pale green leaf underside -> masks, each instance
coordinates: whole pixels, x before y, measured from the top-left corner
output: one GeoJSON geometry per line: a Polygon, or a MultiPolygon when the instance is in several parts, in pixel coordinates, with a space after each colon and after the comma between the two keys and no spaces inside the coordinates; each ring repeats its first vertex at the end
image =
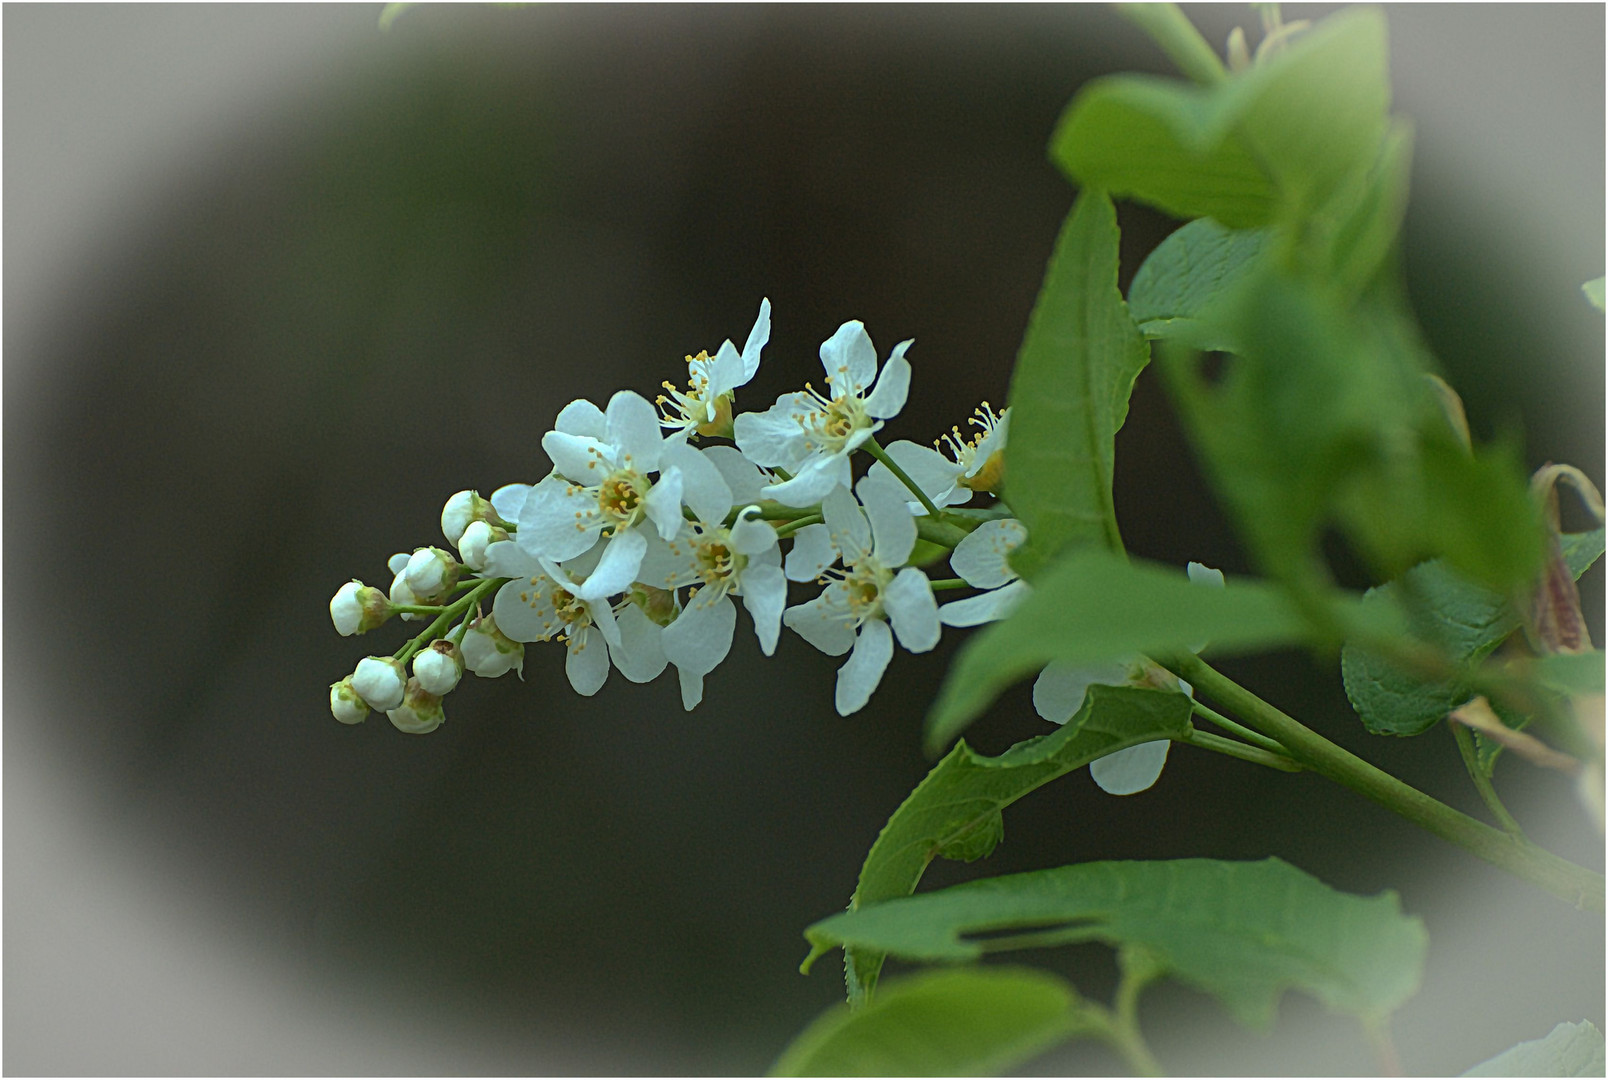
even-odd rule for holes
{"type": "Polygon", "coordinates": [[[813,924],[805,933],[817,950],[843,945],[921,961],[963,961],[1012,943],[1009,937],[967,938],[968,934],[1016,929],[1039,931],[1018,945],[1087,941],[1146,948],[1176,978],[1218,998],[1239,1021],[1260,1028],[1270,1023],[1280,995],[1290,987],[1310,992],[1333,1010],[1367,1019],[1385,1017],[1418,990],[1428,940],[1420,919],[1403,915],[1394,892],[1366,898],[1342,893],[1276,858],[1258,862],[1229,862],[1205,859],[1090,863],[988,879],[845,912],[813,924]]]}
{"type": "Polygon", "coordinates": [[[1005,453],[1006,496],[1028,531],[1028,541],[1012,561],[1029,580],[1059,551],[1077,545],[1119,546],[1112,492],[1115,435],[1125,419],[1133,382],[1149,359],[1148,345],[1132,321],[1117,286],[1119,234],[1114,208],[1103,192],[1085,191],[1078,199],[1059,236],[1014,369],[1010,388],[1011,430],[1005,453]]]}
{"type": "Polygon", "coordinates": [[[770,1071],[772,1076],[937,1076],[998,1075],[1081,1030],[1075,991],[1063,980],[1046,972],[1008,968],[938,970],[890,983],[872,1004],[853,1011],[841,1003],[824,1013],[793,1041],[770,1071]]]}
{"type": "MultiPolygon", "coordinates": [[[[1215,299],[1244,276],[1272,238],[1270,229],[1229,229],[1210,219],[1199,219],[1174,231],[1149,255],[1136,274],[1130,286],[1128,301],[1131,316],[1148,338],[1172,337],[1199,325],[1196,321],[1215,299]]],[[[1185,335],[1198,345],[1199,330],[1185,335]]]]}
{"type": "Polygon", "coordinates": [[[1602,1077],[1606,1071],[1604,1034],[1586,1020],[1577,1023],[1561,1022],[1544,1038],[1522,1042],[1461,1074],[1468,1077],[1602,1077]]]}
{"type": "MultiPolygon", "coordinates": [[[[859,876],[853,907],[911,894],[931,861],[940,855],[972,859],[987,855],[1002,834],[1001,811],[1041,785],[1117,750],[1154,740],[1181,737],[1188,732],[1191,702],[1185,695],[1145,689],[1091,686],[1081,709],[1068,723],[1046,735],[1022,742],[997,757],[981,756],[961,741],[939,762],[893,814],[871,848],[859,876]]],[[[848,961],[851,1000],[858,1000],[874,983],[882,957],[849,950],[848,961]]]]}
{"type": "MultiPolygon", "coordinates": [[[[1471,663],[1486,656],[1519,627],[1519,617],[1502,597],[1455,574],[1441,560],[1432,560],[1408,570],[1400,582],[1391,582],[1368,591],[1363,600],[1364,607],[1399,605],[1408,597],[1417,634],[1442,646],[1453,659],[1471,663]]],[[[1416,735],[1434,726],[1450,711],[1471,697],[1468,686],[1453,682],[1426,683],[1396,669],[1380,658],[1347,644],[1342,653],[1342,674],[1348,698],[1369,731],[1379,734],[1416,735]]],[[[1603,554],[1604,530],[1566,535],[1561,539],[1564,557],[1576,579],[1603,554]]]]}

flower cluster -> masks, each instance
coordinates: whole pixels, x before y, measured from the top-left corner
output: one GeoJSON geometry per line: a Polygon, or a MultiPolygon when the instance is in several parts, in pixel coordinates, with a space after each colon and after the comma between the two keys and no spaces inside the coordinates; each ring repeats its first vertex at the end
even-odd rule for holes
{"type": "MultiPolygon", "coordinates": [[[[736,392],[754,378],[770,336],[770,303],[766,300],[741,351],[729,339],[714,352],[687,356],[687,388],[667,382],[656,402],[624,389],[602,407],[581,398],[562,409],[540,441],[552,469],[534,484],[510,483],[489,496],[462,490],[446,501],[440,521],[448,547],[426,546],[392,556],[388,591],[352,580],[329,602],[332,621],[342,635],[368,633],[393,617],[429,623],[393,656],[370,656],[330,689],[332,713],[343,723],[360,723],[373,708],[410,734],[432,731],[445,719],[442,701],[467,671],[486,678],[522,670],[526,646],[549,641],[564,645],[568,682],[581,695],[597,694],[613,671],[642,684],[675,667],[682,703],[689,711],[702,701],[705,681],[731,650],[741,601],[763,653],[773,654],[784,626],[829,656],[848,656],[837,673],[835,705],[842,716],[861,710],[877,688],[898,644],[919,653],[937,645],[943,627],[972,627],[1006,617],[1028,593],[1008,560],[1027,532],[1001,503],[984,510],[955,508],[1002,486],[1009,415],[983,404],[972,419],[972,436],[954,428],[930,447],[900,440],[883,447],[875,436],[905,405],[911,379],[910,340],[897,344],[883,363],[862,323],[847,321],[819,347],[825,381],[782,396],[763,412],[736,412],[736,392]],[[923,566],[947,553],[955,578],[935,579],[913,561],[920,538],[923,566]],[[965,588],[975,594],[940,605],[934,591],[965,588]],[[853,458],[859,452],[873,460],[856,482],[853,458]],[[814,586],[813,595],[789,606],[790,592],[814,586]]],[[[1097,674],[1064,691],[1046,718],[1065,722],[1097,674]]]]}

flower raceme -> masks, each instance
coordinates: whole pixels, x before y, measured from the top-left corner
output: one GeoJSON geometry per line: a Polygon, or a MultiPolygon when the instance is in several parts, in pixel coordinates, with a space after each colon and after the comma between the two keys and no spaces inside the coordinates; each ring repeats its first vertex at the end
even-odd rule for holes
{"type": "Polygon", "coordinates": [[[651,402],[629,389],[616,392],[603,408],[579,398],[562,409],[540,440],[552,469],[534,484],[505,484],[487,498],[468,488],[451,495],[441,510],[444,546],[426,545],[391,556],[389,593],[352,580],[330,602],[331,621],[342,635],[367,633],[397,616],[425,627],[392,657],[368,657],[330,690],[332,715],[350,725],[379,710],[406,733],[431,732],[446,720],[442,702],[467,673],[491,678],[522,669],[528,645],[562,642],[567,680],[582,695],[598,694],[614,669],[630,681],[649,683],[673,665],[686,710],[702,702],[705,680],[731,652],[741,602],[763,654],[774,654],[784,625],[826,654],[848,657],[838,671],[833,703],[843,716],[860,710],[876,690],[898,644],[915,653],[933,649],[943,626],[968,627],[1005,617],[1029,588],[1011,573],[1005,556],[1026,537],[1020,522],[953,515],[943,509],[997,488],[1009,413],[978,409],[976,437],[945,436],[947,453],[901,440],[883,451],[872,437],[905,406],[911,375],[907,339],[882,364],[863,323],[846,321],[819,348],[825,384],[783,395],[763,413],[736,413],[736,391],[752,381],[771,336],[771,307],[765,300],[741,351],[728,339],[714,352],[687,356],[689,385],[651,402]],[[909,564],[922,520],[952,549],[951,566],[977,595],[938,607],[926,572],[909,564]],[[880,458],[856,484],[853,457],[862,448],[880,458]],[[817,588],[789,606],[789,589],[817,588]]]}

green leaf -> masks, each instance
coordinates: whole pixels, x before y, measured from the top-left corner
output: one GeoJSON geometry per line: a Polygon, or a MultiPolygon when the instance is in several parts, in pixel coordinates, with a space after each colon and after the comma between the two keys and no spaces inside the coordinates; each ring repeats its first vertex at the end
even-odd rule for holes
{"type": "MultiPolygon", "coordinates": [[[[1148,338],[1166,338],[1196,326],[1196,321],[1223,292],[1243,277],[1266,248],[1273,234],[1268,229],[1229,229],[1210,218],[1193,221],[1171,233],[1146,259],[1131,282],[1128,300],[1130,315],[1148,338]]],[[[1210,347],[1226,347],[1227,342],[1205,342],[1210,347]]]]}
{"type": "MultiPolygon", "coordinates": [[[[1520,618],[1503,597],[1456,574],[1440,559],[1414,566],[1397,580],[1368,590],[1363,599],[1363,608],[1401,607],[1409,611],[1414,632],[1421,639],[1441,647],[1454,660],[1472,664],[1484,658],[1520,626],[1520,618]]],[[[1427,730],[1472,696],[1472,691],[1462,682],[1424,682],[1397,669],[1384,660],[1348,643],[1342,651],[1341,663],[1346,695],[1370,732],[1377,734],[1415,735],[1427,730]]],[[[1604,530],[1563,536],[1563,555],[1576,579],[1604,553],[1604,530]]]]}
{"type": "Polygon", "coordinates": [[[1390,95],[1385,19],[1376,7],[1347,9],[1320,22],[1277,56],[1221,86],[1217,109],[1230,122],[1289,202],[1310,214],[1332,196],[1346,178],[1375,163],[1387,126],[1390,95]]]}
{"type": "Polygon", "coordinates": [[[825,1012],[792,1042],[769,1072],[773,1076],[947,1076],[996,1075],[1024,1063],[1051,1046],[1084,1030],[1078,995],[1066,981],[1045,972],[1015,968],[975,968],[930,972],[890,983],[874,1003],[853,1011],[841,1003],[825,1012]]]}
{"type": "Polygon", "coordinates": [[[1603,276],[1583,283],[1582,290],[1589,302],[1601,311],[1605,311],[1605,280],[1603,276]]]}
{"type": "MultiPolygon", "coordinates": [[[[1183,737],[1190,728],[1191,700],[1183,694],[1144,689],[1095,685],[1089,688],[1081,709],[1068,723],[1047,735],[1022,742],[999,756],[982,756],[961,741],[939,762],[893,814],[874,843],[862,867],[851,909],[912,893],[933,858],[954,855],[969,861],[987,854],[1003,835],[1002,810],[1039,786],[1117,750],[1155,740],[1183,737]]],[[[875,984],[882,957],[850,950],[846,956],[851,1001],[861,1001],[875,984]]],[[[1199,592],[1222,592],[1192,586],[1199,592]]]]}
{"type": "Polygon", "coordinates": [[[1028,542],[1013,556],[1013,565],[1029,580],[1061,548],[1083,543],[1121,547],[1111,495],[1115,436],[1124,421],[1134,380],[1150,358],[1148,346],[1132,321],[1117,286],[1119,234],[1114,207],[1102,192],[1084,191],[1062,229],[1014,369],[1010,388],[1011,430],[1005,453],[1006,496],[1028,531],[1028,542]]]}
{"type": "Polygon", "coordinates": [[[1333,1010],[1372,1020],[1382,1019],[1415,993],[1421,980],[1427,937],[1420,919],[1403,915],[1395,892],[1367,898],[1341,893],[1282,861],[1272,857],[1256,863],[1200,859],[1088,863],[982,880],[840,913],[810,926],[805,933],[817,953],[839,945],[919,961],[965,961],[994,950],[1096,941],[1119,947],[1143,946],[1174,977],[1219,999],[1241,1023],[1266,1028],[1286,987],[1308,991],[1333,1010]],[[1001,930],[1026,930],[1016,936],[997,936],[1001,930]]]}
{"type": "Polygon", "coordinates": [[[1395,243],[1407,205],[1412,149],[1412,126],[1407,120],[1396,120],[1384,141],[1379,160],[1364,174],[1356,191],[1342,194],[1339,199],[1344,205],[1328,243],[1330,274],[1350,292],[1359,292],[1375,277],[1395,243]]]}
{"type": "Polygon", "coordinates": [[[1050,158],[1075,182],[1139,201],[1179,218],[1214,217],[1230,227],[1243,228],[1267,224],[1275,217],[1279,192],[1246,143],[1226,129],[1218,112],[1221,90],[1203,90],[1175,80],[1124,74],[1090,81],[1072,100],[1051,139],[1050,158]]]}
{"type": "Polygon", "coordinates": [[[1602,1077],[1606,1068],[1604,1035],[1591,1023],[1583,1020],[1578,1023],[1561,1022],[1544,1038],[1523,1042],[1461,1074],[1466,1077],[1602,1077]]]}
{"type": "Polygon", "coordinates": [[[1537,678],[1543,684],[1562,693],[1570,695],[1603,695],[1605,691],[1604,680],[1604,654],[1600,650],[1577,654],[1552,654],[1539,658],[1537,678]]]}
{"type": "MultiPolygon", "coordinates": [[[[1007,619],[972,637],[954,661],[927,721],[926,747],[930,753],[941,749],[983,711],[1004,688],[1054,660],[1083,665],[1105,663],[1138,654],[1157,655],[1189,649],[1190,644],[1209,640],[1214,654],[1242,652],[1320,640],[1311,625],[1276,586],[1252,580],[1233,579],[1224,590],[1193,586],[1182,571],[1156,564],[1127,560],[1108,552],[1083,549],[1060,560],[1034,586],[1030,597],[1007,619]]],[[[1379,606],[1356,613],[1382,627],[1394,626],[1393,613],[1379,606]]]]}
{"type": "Polygon", "coordinates": [[[382,9],[378,22],[379,29],[383,32],[388,31],[399,16],[409,8],[417,5],[413,3],[386,3],[382,9]]]}

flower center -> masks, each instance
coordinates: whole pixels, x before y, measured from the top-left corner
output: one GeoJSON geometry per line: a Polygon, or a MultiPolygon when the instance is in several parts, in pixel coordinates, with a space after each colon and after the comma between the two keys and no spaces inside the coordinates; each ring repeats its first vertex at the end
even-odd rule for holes
{"type": "Polygon", "coordinates": [[[639,520],[643,514],[642,499],[648,485],[640,475],[633,470],[621,469],[610,475],[598,488],[598,508],[604,519],[618,527],[629,526],[639,520]]]}
{"type": "Polygon", "coordinates": [[[893,572],[881,566],[875,559],[867,557],[843,570],[828,570],[823,580],[830,580],[829,589],[836,592],[843,607],[835,614],[852,626],[857,627],[867,621],[884,617],[882,599],[883,591],[893,578],[893,572]]]}
{"type": "Polygon", "coordinates": [[[841,452],[855,433],[871,427],[872,423],[861,398],[851,390],[829,400],[806,383],[806,391],[814,400],[815,409],[801,420],[806,431],[806,445],[809,450],[835,454],[841,452]]]}

